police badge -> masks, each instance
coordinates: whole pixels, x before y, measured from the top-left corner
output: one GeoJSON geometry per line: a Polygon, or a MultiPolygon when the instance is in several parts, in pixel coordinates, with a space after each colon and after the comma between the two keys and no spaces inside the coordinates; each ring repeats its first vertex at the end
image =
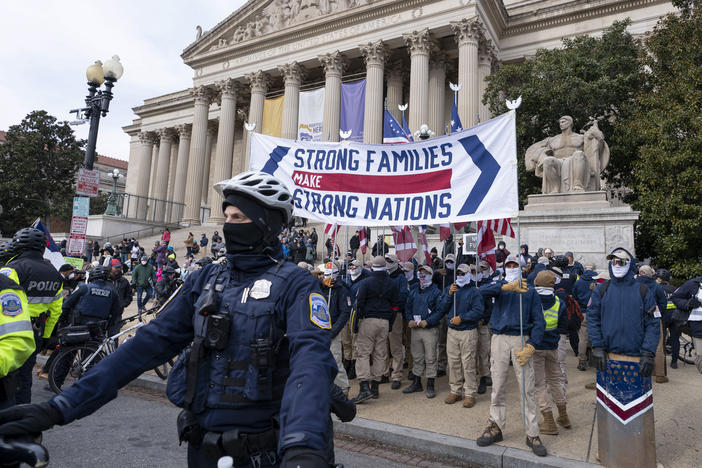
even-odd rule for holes
{"type": "Polygon", "coordinates": [[[271,281],[264,279],[260,279],[255,282],[252,287],[250,291],[249,296],[255,299],[261,299],[269,297],[272,284],[271,281]]]}

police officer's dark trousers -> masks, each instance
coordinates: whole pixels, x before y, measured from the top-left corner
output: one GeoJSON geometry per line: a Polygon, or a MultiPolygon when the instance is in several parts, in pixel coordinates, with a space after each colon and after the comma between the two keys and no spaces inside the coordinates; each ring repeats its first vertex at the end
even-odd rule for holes
{"type": "Polygon", "coordinates": [[[31,391],[33,370],[36,363],[37,352],[35,350],[31,355],[18,370],[19,382],[19,388],[15,398],[17,404],[29,404],[31,401],[31,391]]]}

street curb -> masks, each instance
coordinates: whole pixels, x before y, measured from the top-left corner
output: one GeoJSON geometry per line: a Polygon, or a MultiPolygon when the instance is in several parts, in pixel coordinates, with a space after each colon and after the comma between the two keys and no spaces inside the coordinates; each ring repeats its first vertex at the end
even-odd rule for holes
{"type": "Polygon", "coordinates": [[[576,460],[553,456],[539,457],[535,455],[530,451],[495,445],[484,447],[479,447],[474,440],[461,438],[362,418],[356,418],[351,422],[345,423],[334,420],[334,433],[342,434],[363,439],[372,440],[406,449],[412,450],[480,465],[486,465],[497,468],[539,468],[543,467],[562,468],[592,468],[601,466],[576,460]]]}

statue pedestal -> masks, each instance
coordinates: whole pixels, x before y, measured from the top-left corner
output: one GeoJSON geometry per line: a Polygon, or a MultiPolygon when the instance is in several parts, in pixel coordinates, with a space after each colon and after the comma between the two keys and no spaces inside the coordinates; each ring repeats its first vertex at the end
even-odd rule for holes
{"type": "MultiPolygon", "coordinates": [[[[529,245],[530,253],[535,253],[539,247],[553,249],[558,256],[568,251],[573,251],[576,259],[582,263],[593,262],[599,271],[605,268],[605,256],[616,247],[624,247],[635,255],[634,244],[634,223],[638,220],[639,212],[633,211],[629,205],[615,207],[610,204],[604,191],[598,191],[529,196],[527,204],[519,214],[521,230],[521,243],[529,245]]],[[[516,239],[504,238],[509,250],[515,253],[519,251],[516,239]]],[[[514,218],[512,226],[516,229],[514,218]]]]}

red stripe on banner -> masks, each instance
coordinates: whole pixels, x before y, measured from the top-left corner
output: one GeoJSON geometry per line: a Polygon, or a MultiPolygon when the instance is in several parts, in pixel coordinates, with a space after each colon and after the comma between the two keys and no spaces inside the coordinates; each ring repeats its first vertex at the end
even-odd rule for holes
{"type": "Polygon", "coordinates": [[[648,409],[653,403],[653,397],[650,395],[640,403],[632,407],[627,410],[623,410],[615,401],[611,399],[605,394],[598,389],[597,390],[597,399],[617,415],[620,419],[626,423],[648,409]]]}
{"type": "Polygon", "coordinates": [[[387,194],[413,194],[447,189],[451,187],[452,169],[446,169],[425,173],[405,175],[376,175],[336,173],[316,173],[301,171],[294,171],[292,177],[293,183],[300,187],[324,191],[387,194]]]}

